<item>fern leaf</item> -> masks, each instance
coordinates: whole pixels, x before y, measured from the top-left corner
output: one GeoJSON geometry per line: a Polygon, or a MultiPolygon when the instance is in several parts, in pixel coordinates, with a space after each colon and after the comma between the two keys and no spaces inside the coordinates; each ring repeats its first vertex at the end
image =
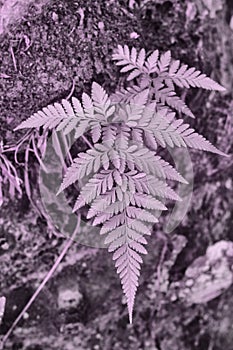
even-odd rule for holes
{"type": "Polygon", "coordinates": [[[146,89],[146,87],[143,87],[143,88],[137,85],[133,85],[133,86],[125,88],[121,88],[115,93],[111,96],[111,100],[116,103],[125,102],[129,102],[133,99],[140,93],[146,89]]]}
{"type": "Polygon", "coordinates": [[[169,66],[171,61],[171,53],[172,52],[168,51],[164,53],[163,53],[160,58],[158,64],[158,71],[159,75],[164,72],[168,71],[169,66]]]}
{"type": "Polygon", "coordinates": [[[110,205],[116,201],[116,194],[115,189],[111,189],[113,190],[107,192],[107,193],[104,192],[100,195],[96,196],[94,201],[92,202],[91,207],[88,212],[87,217],[88,219],[93,217],[97,215],[97,214],[105,211],[110,205]]]}
{"type": "MultiPolygon", "coordinates": [[[[112,229],[107,228],[108,235],[106,239],[105,238],[105,243],[109,245],[108,248],[109,252],[114,252],[113,257],[117,271],[121,280],[123,291],[126,296],[129,315],[130,322],[132,323],[132,317],[134,302],[135,297],[138,285],[138,280],[140,273],[140,264],[143,262],[139,254],[147,254],[147,250],[142,246],[148,242],[142,237],[142,235],[133,230],[127,225],[128,219],[131,220],[130,218],[126,219],[125,214],[123,216],[121,213],[120,219],[118,215],[117,220],[110,219],[112,220],[110,226],[114,228],[112,229]]],[[[105,230],[101,230],[103,234],[106,230],[106,228],[105,230]]]]}
{"type": "Polygon", "coordinates": [[[103,160],[102,160],[104,153],[105,155],[108,151],[109,150],[102,145],[96,144],[94,149],[90,149],[85,153],[79,153],[78,157],[76,159],[75,158],[73,163],[68,169],[63,180],[63,182],[58,192],[58,194],[68,187],[72,184],[76,182],[77,180],[81,180],[84,176],[88,176],[92,171],[97,172],[101,165],[101,162],[103,165],[103,160]]]}
{"type": "Polygon", "coordinates": [[[141,193],[136,193],[132,195],[130,200],[131,204],[136,205],[145,209],[162,210],[167,210],[167,209],[162,202],[156,199],[150,195],[145,194],[141,193]]]}
{"type": "Polygon", "coordinates": [[[134,69],[129,75],[127,78],[127,81],[130,81],[136,78],[141,75],[141,71],[138,69],[134,69]]]}
{"type": "Polygon", "coordinates": [[[126,208],[126,212],[128,216],[128,217],[133,218],[137,218],[141,220],[141,221],[145,221],[151,223],[157,223],[158,221],[158,219],[152,214],[146,210],[140,208],[132,207],[134,206],[129,206],[126,208]]]}
{"type": "Polygon", "coordinates": [[[101,137],[101,131],[102,133],[101,124],[99,123],[94,123],[91,128],[91,132],[92,138],[93,143],[97,143],[101,137]]]}
{"type": "Polygon", "coordinates": [[[194,114],[191,111],[187,106],[184,101],[179,98],[173,90],[174,89],[168,88],[163,88],[159,90],[155,90],[155,94],[156,98],[164,104],[166,104],[171,107],[181,112],[190,117],[195,118],[194,114]]]}
{"type": "Polygon", "coordinates": [[[139,52],[137,60],[137,66],[141,68],[143,68],[145,62],[146,54],[145,50],[143,47],[139,52]]]}
{"type": "MultiPolygon", "coordinates": [[[[144,248],[142,244],[141,244],[135,240],[131,240],[130,242],[129,240],[129,244],[130,248],[134,249],[137,252],[141,254],[147,254],[147,252],[145,248],[144,248]]],[[[134,236],[134,231],[133,234],[132,236],[134,236]]]]}
{"type": "Polygon", "coordinates": [[[174,190],[167,185],[166,182],[160,180],[155,178],[154,176],[150,175],[142,174],[144,175],[140,178],[136,178],[135,176],[132,177],[137,191],[146,193],[155,197],[165,198],[177,201],[181,201],[180,197],[176,194],[174,190]]]}
{"type": "Polygon", "coordinates": [[[109,244],[113,242],[117,239],[126,234],[126,225],[124,225],[126,224],[122,225],[118,227],[114,230],[108,233],[108,234],[105,240],[105,244],[109,244]]]}
{"type": "Polygon", "coordinates": [[[109,124],[110,125],[103,126],[103,143],[107,145],[110,149],[114,144],[115,138],[116,140],[117,127],[113,125],[109,124]]]}
{"type": "Polygon", "coordinates": [[[115,216],[110,219],[106,222],[105,222],[100,231],[100,234],[104,234],[109,232],[116,228],[124,223],[125,219],[124,213],[122,213],[120,214],[115,216]]]}
{"type": "Polygon", "coordinates": [[[180,64],[180,61],[178,60],[172,60],[171,64],[170,65],[168,75],[171,76],[176,73],[179,68],[180,64]]]}
{"type": "Polygon", "coordinates": [[[157,160],[163,168],[163,169],[165,176],[166,179],[173,180],[181,183],[188,184],[188,183],[178,171],[167,162],[164,160],[160,158],[162,157],[157,157],[157,160]]]}
{"type": "Polygon", "coordinates": [[[187,181],[168,163],[162,159],[158,156],[155,156],[155,153],[145,148],[137,149],[132,152],[133,153],[127,152],[126,155],[127,163],[129,167],[133,164],[139,171],[155,175],[160,178],[174,180],[183,183],[187,184],[187,181]]]}
{"type": "Polygon", "coordinates": [[[58,111],[58,110],[54,107],[58,105],[56,104],[53,106],[49,106],[42,109],[42,111],[37,111],[39,112],[35,113],[25,121],[24,121],[18,126],[14,129],[15,131],[20,129],[27,128],[38,128],[42,126],[46,128],[50,129],[57,126],[63,119],[63,117],[58,111]]]}
{"type": "Polygon", "coordinates": [[[142,235],[151,235],[151,230],[148,226],[147,224],[143,223],[140,221],[136,219],[132,219],[128,218],[127,221],[128,226],[133,230],[141,234],[142,235]]]}
{"type": "Polygon", "coordinates": [[[80,118],[85,118],[84,112],[80,103],[76,98],[72,98],[73,107],[70,102],[62,99],[62,103],[55,103],[54,105],[50,105],[46,107],[34,114],[25,121],[20,124],[15,130],[18,130],[24,128],[37,128],[42,127],[46,129],[52,129],[56,128],[57,131],[64,130],[64,134],[67,134],[77,127],[77,124],[80,123],[81,124],[85,122],[86,127],[83,129],[86,130],[88,123],[84,120],[80,118]]]}
{"type": "Polygon", "coordinates": [[[118,49],[114,55],[113,53],[112,59],[116,61],[119,61],[115,64],[119,66],[123,66],[125,67],[121,68],[120,72],[125,73],[129,73],[127,80],[130,81],[142,74],[144,71],[144,66],[146,54],[144,49],[139,50],[141,51],[137,55],[137,50],[133,47],[130,53],[130,48],[126,45],[125,44],[123,48],[121,45],[118,45],[118,49]]]}
{"type": "Polygon", "coordinates": [[[126,150],[128,148],[129,142],[130,133],[131,129],[130,128],[125,126],[125,127],[122,126],[117,129],[117,132],[115,142],[115,146],[117,149],[121,149],[126,150]]]}
{"type": "Polygon", "coordinates": [[[158,150],[157,149],[157,144],[155,134],[155,130],[154,132],[145,130],[144,133],[144,144],[150,149],[154,151],[158,150]]]}
{"type": "Polygon", "coordinates": [[[82,106],[80,101],[77,98],[73,97],[72,98],[72,105],[73,105],[76,116],[82,119],[86,118],[85,117],[85,114],[82,106]]]}
{"type": "Polygon", "coordinates": [[[140,144],[143,144],[144,140],[143,142],[143,130],[135,128],[132,128],[131,135],[133,141],[135,141],[140,144]]]}
{"type": "Polygon", "coordinates": [[[121,165],[121,158],[119,154],[115,149],[112,149],[108,152],[109,158],[116,169],[119,169],[121,165]]]}
{"type": "Polygon", "coordinates": [[[154,100],[152,103],[149,103],[147,104],[145,109],[144,109],[142,117],[138,121],[138,126],[140,127],[144,127],[148,126],[151,121],[152,120],[155,113],[157,109],[157,104],[154,100]]]}
{"type": "Polygon", "coordinates": [[[203,89],[219,91],[225,91],[226,89],[204,74],[197,70],[193,67],[190,68],[186,65],[181,65],[179,69],[178,68],[179,61],[175,61],[171,67],[170,68],[169,72],[169,76],[176,85],[180,87],[187,87],[185,88],[194,87],[203,88],[203,89]]]}
{"type": "Polygon", "coordinates": [[[129,315],[129,320],[132,325],[132,318],[134,303],[136,293],[138,285],[138,276],[135,272],[133,260],[137,260],[135,259],[136,255],[136,251],[134,254],[134,250],[127,246],[127,249],[125,253],[125,257],[126,263],[120,275],[123,291],[126,296],[129,315]]]}
{"type": "Polygon", "coordinates": [[[97,119],[101,120],[105,120],[113,114],[115,110],[115,106],[111,106],[111,103],[109,98],[106,92],[98,83],[94,82],[93,81],[92,88],[92,92],[91,94],[93,102],[94,109],[96,113],[95,115],[97,119]]]}
{"type": "Polygon", "coordinates": [[[89,122],[86,120],[81,120],[79,124],[75,129],[75,138],[77,139],[83,135],[87,130],[89,125],[89,122]]]}
{"type": "Polygon", "coordinates": [[[147,59],[145,65],[148,75],[149,74],[156,72],[157,68],[157,64],[159,55],[159,51],[157,50],[155,50],[147,59]]]}
{"type": "Polygon", "coordinates": [[[101,172],[97,174],[93,175],[95,176],[89,180],[82,189],[79,196],[78,197],[74,206],[73,211],[74,212],[76,211],[86,204],[89,204],[101,194],[105,194],[107,191],[112,189],[113,185],[112,171],[110,170],[106,170],[108,171],[101,170],[101,172]]]}
{"type": "Polygon", "coordinates": [[[160,163],[160,158],[156,157],[154,153],[154,152],[151,151],[145,148],[140,148],[142,149],[137,149],[133,152],[132,153],[128,152],[126,154],[127,163],[130,169],[131,163],[135,166],[132,168],[136,168],[135,167],[140,171],[144,171],[149,174],[151,173],[159,177],[165,178],[165,173],[164,175],[163,167],[160,163]]]}
{"type": "Polygon", "coordinates": [[[214,153],[224,156],[228,156],[227,155],[219,150],[214,146],[207,140],[201,135],[195,132],[190,135],[186,136],[184,136],[184,139],[187,145],[187,146],[200,150],[208,151],[214,153]]]}
{"type": "MultiPolygon", "coordinates": [[[[153,130],[153,134],[160,144],[160,145],[164,147],[167,145],[171,147],[177,146],[178,147],[186,147],[188,146],[196,149],[208,151],[222,155],[226,155],[220,151],[201,135],[195,132],[195,130],[189,127],[189,124],[184,124],[182,119],[173,120],[174,115],[167,118],[167,116],[157,114],[157,116],[153,119],[148,127],[149,130],[153,130]]],[[[144,129],[147,130],[147,128],[144,129]]]]}
{"type": "Polygon", "coordinates": [[[56,127],[57,131],[61,130],[65,130],[64,131],[65,136],[67,134],[75,128],[78,122],[78,119],[75,114],[72,106],[69,101],[65,100],[62,100],[63,111],[65,111],[65,113],[62,113],[63,117],[63,121],[56,127]]]}

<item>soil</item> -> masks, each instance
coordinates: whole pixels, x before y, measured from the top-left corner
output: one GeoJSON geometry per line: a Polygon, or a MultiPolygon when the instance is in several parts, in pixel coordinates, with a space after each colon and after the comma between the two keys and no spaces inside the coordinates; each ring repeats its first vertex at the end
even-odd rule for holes
{"type": "MultiPolygon", "coordinates": [[[[128,1],[122,0],[107,0],[31,1],[22,3],[9,1],[7,21],[1,21],[0,40],[0,124],[1,140],[6,144],[14,144],[24,135],[24,131],[12,131],[17,125],[38,110],[49,104],[67,97],[72,92],[78,98],[83,91],[89,93],[93,81],[100,82],[109,94],[115,91],[119,78],[119,71],[110,58],[117,44],[125,44],[148,50],[171,50],[173,57],[201,70],[226,87],[227,92],[222,94],[193,89],[186,96],[187,103],[197,117],[192,123],[196,129],[230,157],[226,158],[202,152],[190,152],[194,170],[194,190],[190,210],[175,231],[167,235],[163,231],[167,217],[162,218],[160,224],[155,228],[149,243],[149,253],[145,258],[136,299],[133,325],[129,325],[127,311],[120,284],[110,256],[105,249],[97,249],[74,243],[56,272],[19,324],[5,345],[5,349],[24,350],[99,350],[222,350],[232,350],[233,334],[232,329],[233,285],[216,298],[204,304],[188,305],[182,301],[171,302],[167,294],[152,290],[165,241],[168,247],[164,260],[168,261],[176,247],[173,236],[186,236],[187,244],[177,255],[170,267],[167,279],[168,283],[181,280],[188,266],[197,258],[204,255],[207,247],[220,240],[233,241],[233,177],[232,104],[233,72],[233,31],[231,27],[233,11],[231,1],[183,0],[128,1]]],[[[0,232],[1,294],[7,297],[6,308],[0,333],[4,335],[55,261],[64,246],[64,237],[51,233],[45,218],[41,218],[31,204],[24,189],[22,197],[11,201],[7,195],[0,213],[0,232]]],[[[33,157],[30,161],[30,181],[35,181],[38,168],[33,157]]],[[[32,191],[33,200],[38,200],[38,193],[35,187],[32,191]]],[[[23,166],[18,165],[18,171],[23,175],[23,166]]],[[[0,3],[6,9],[7,0],[0,3]]],[[[7,12],[0,11],[1,16],[7,12]]]]}

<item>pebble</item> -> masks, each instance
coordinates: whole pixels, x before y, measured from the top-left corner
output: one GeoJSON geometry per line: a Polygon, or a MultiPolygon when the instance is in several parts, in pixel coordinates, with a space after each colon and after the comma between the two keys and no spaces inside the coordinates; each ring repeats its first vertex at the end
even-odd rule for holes
{"type": "Polygon", "coordinates": [[[102,22],[98,22],[98,27],[101,31],[104,30],[104,23],[102,22]]]}
{"type": "Polygon", "coordinates": [[[187,287],[191,287],[194,283],[195,282],[191,279],[188,279],[185,284],[186,284],[187,287]]]}
{"type": "Polygon", "coordinates": [[[228,178],[225,183],[225,187],[230,190],[232,189],[232,179],[230,178],[228,178]]]}
{"type": "Polygon", "coordinates": [[[131,32],[130,34],[130,38],[133,39],[137,39],[139,36],[139,34],[135,32],[131,32]]]}
{"type": "Polygon", "coordinates": [[[1,246],[2,250],[8,250],[10,246],[9,247],[9,243],[5,242],[7,243],[2,244],[1,246]]]}
{"type": "Polygon", "coordinates": [[[58,17],[57,13],[53,12],[52,14],[52,18],[54,22],[57,22],[59,17],[58,17]]]}
{"type": "Polygon", "coordinates": [[[25,320],[29,318],[29,315],[26,311],[23,316],[23,317],[25,320]]]}
{"type": "Polygon", "coordinates": [[[230,27],[233,31],[233,15],[231,18],[230,25],[230,27]]]}
{"type": "Polygon", "coordinates": [[[64,288],[64,287],[59,290],[58,295],[58,305],[59,309],[68,309],[77,307],[81,301],[83,297],[78,288],[78,286],[74,286],[73,288],[68,289],[64,288]]]}

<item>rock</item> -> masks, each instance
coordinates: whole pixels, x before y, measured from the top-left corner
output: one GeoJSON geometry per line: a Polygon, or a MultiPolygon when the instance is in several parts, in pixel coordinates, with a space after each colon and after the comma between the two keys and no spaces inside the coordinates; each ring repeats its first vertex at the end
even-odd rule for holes
{"type": "Polygon", "coordinates": [[[73,286],[68,288],[67,288],[64,286],[59,287],[58,294],[58,298],[57,300],[59,309],[63,309],[67,310],[70,309],[77,308],[81,301],[82,301],[83,297],[82,293],[79,290],[78,286],[76,285],[73,286]]]}
{"type": "MultiPolygon", "coordinates": [[[[233,281],[232,261],[233,251],[233,242],[222,240],[207,248],[206,255],[199,257],[189,266],[185,273],[185,277],[180,283],[178,294],[179,298],[184,299],[190,304],[194,304],[205,303],[217,297],[232,285],[233,281]]],[[[170,289],[177,288],[177,285],[172,284],[170,289]]]]}

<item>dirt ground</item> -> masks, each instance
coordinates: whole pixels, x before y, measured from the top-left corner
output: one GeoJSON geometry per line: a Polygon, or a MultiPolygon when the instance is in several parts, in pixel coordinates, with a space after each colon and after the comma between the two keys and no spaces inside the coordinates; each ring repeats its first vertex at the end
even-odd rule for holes
{"type": "MultiPolygon", "coordinates": [[[[167,217],[162,218],[159,225],[155,227],[143,266],[136,300],[133,325],[129,325],[127,311],[120,284],[110,256],[105,249],[97,249],[74,244],[61,264],[58,270],[21,321],[6,344],[5,349],[24,350],[123,350],[232,350],[233,336],[233,285],[219,296],[203,304],[188,304],[183,298],[172,301],[171,294],[157,289],[157,269],[165,243],[167,247],[164,259],[165,282],[169,285],[183,279],[186,270],[195,259],[205,254],[207,248],[220,240],[233,241],[233,159],[232,123],[233,107],[232,97],[233,79],[233,8],[231,0],[170,0],[138,1],[112,0],[26,1],[10,2],[0,1],[0,35],[0,124],[1,140],[12,145],[25,133],[12,131],[19,123],[44,106],[67,97],[71,92],[78,98],[83,91],[90,92],[91,82],[97,80],[110,94],[114,91],[119,80],[119,71],[111,60],[112,51],[119,43],[149,50],[171,50],[173,57],[201,70],[223,85],[228,91],[223,94],[194,89],[187,94],[186,101],[197,118],[191,123],[198,131],[231,157],[225,158],[202,152],[190,152],[194,169],[194,191],[190,210],[180,225],[170,235],[162,233],[167,217]]],[[[0,294],[8,299],[0,333],[4,335],[48,271],[64,246],[64,238],[51,234],[45,219],[40,217],[30,203],[24,190],[22,197],[13,201],[7,198],[1,209],[0,220],[0,294]]],[[[30,180],[35,181],[37,168],[35,159],[30,161],[30,180]]],[[[36,189],[31,192],[35,201],[39,198],[36,189]]],[[[23,167],[18,166],[18,171],[23,173],[23,167]]]]}

